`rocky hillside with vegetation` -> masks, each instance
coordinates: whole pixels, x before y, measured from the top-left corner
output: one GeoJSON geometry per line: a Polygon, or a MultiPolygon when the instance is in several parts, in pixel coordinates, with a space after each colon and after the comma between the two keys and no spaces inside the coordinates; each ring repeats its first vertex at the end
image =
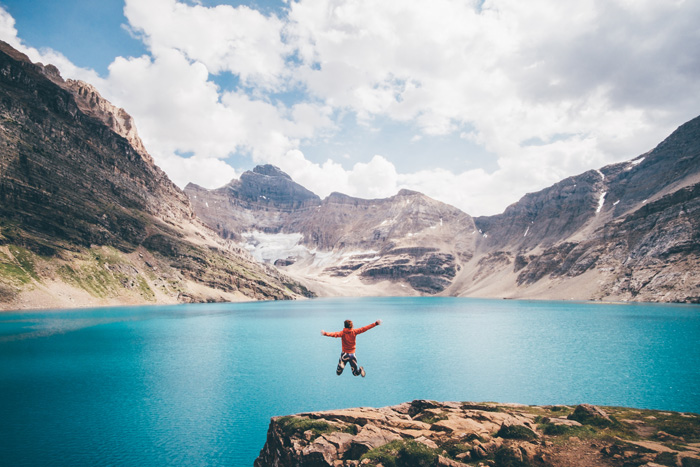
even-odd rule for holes
{"type": "Polygon", "coordinates": [[[111,105],[92,86],[76,81],[64,81],[55,66],[30,63],[28,58],[4,43],[0,45],[0,308],[53,307],[137,303],[167,303],[253,299],[289,299],[309,292],[274,268],[260,265],[237,246],[220,238],[196,218],[187,198],[154,163],[138,137],[134,123],[126,112],[111,105]]]}
{"type": "Polygon", "coordinates": [[[528,406],[513,404],[440,402],[418,400],[396,406],[380,408],[360,408],[307,413],[272,418],[266,442],[255,462],[255,467],[290,466],[411,466],[582,467],[695,467],[700,465],[700,415],[696,414],[612,407],[600,407],[584,404],[575,407],[563,406],[528,406]]]}
{"type": "Polygon", "coordinates": [[[540,192],[529,194],[497,216],[475,218],[476,224],[486,236],[481,245],[482,255],[471,276],[462,278],[460,292],[468,294],[487,290],[496,278],[509,286],[516,297],[520,291],[532,290],[537,295],[555,294],[564,299],[569,292],[574,298],[700,303],[700,199],[700,116],[680,127],[653,150],[627,162],[612,165],[569,178],[540,192]]]}

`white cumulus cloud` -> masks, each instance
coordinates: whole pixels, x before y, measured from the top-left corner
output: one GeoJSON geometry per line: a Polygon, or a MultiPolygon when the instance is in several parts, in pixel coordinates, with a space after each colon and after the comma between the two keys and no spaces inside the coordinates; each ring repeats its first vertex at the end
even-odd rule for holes
{"type": "Polygon", "coordinates": [[[96,85],[103,95],[132,114],[149,153],[181,187],[189,180],[213,189],[237,174],[226,162],[234,154],[255,163],[274,163],[321,197],[335,191],[366,198],[390,196],[402,188],[414,189],[476,215],[498,213],[527,192],[538,190],[562,178],[645,153],[682,123],[696,116],[700,107],[700,43],[700,2],[677,0],[583,0],[574,3],[551,0],[436,0],[429,2],[350,0],[297,0],[275,13],[263,13],[250,6],[211,6],[175,0],[125,0],[124,12],[130,30],[146,44],[149,54],[139,57],[115,57],[107,77],[74,66],[57,51],[32,49],[19,39],[12,17],[0,8],[0,36],[35,60],[57,65],[65,76],[81,78],[96,85]],[[354,131],[347,121],[391,137],[390,123],[411,129],[402,149],[409,152],[416,141],[427,147],[432,138],[455,136],[455,143],[464,142],[464,158],[472,160],[469,150],[476,143],[490,159],[468,166],[436,164],[436,154],[424,154],[419,170],[401,172],[401,149],[391,156],[370,149],[364,154],[332,150],[339,136],[354,131]],[[301,149],[307,143],[328,148],[328,156],[311,159],[301,149]],[[235,84],[221,87],[221,78],[235,84]]]}

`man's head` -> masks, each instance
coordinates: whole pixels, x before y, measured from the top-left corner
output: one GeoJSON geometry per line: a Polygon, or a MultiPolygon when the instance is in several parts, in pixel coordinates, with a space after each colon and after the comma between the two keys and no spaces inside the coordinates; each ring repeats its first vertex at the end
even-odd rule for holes
{"type": "Polygon", "coordinates": [[[345,320],[344,323],[344,327],[350,329],[354,328],[353,327],[353,322],[350,320],[345,320]]]}

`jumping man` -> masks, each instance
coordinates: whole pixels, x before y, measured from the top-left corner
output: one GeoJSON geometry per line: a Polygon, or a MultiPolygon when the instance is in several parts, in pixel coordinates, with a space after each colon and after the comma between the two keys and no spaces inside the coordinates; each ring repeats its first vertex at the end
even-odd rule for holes
{"type": "Polygon", "coordinates": [[[336,371],[337,375],[341,375],[344,369],[345,365],[349,362],[352,368],[352,372],[354,376],[360,375],[365,378],[365,371],[363,367],[358,368],[356,356],[356,336],[376,326],[380,325],[383,322],[380,320],[363,327],[356,329],[353,328],[353,322],[350,320],[344,320],[344,330],[337,332],[326,332],[322,330],[321,334],[325,336],[333,337],[342,339],[342,351],[336,371]]]}

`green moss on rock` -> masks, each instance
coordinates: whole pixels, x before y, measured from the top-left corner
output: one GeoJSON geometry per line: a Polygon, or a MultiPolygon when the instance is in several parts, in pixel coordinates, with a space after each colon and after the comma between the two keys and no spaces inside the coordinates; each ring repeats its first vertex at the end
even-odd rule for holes
{"type": "Polygon", "coordinates": [[[507,439],[533,440],[537,438],[537,434],[532,430],[522,425],[503,425],[498,432],[496,436],[507,439]]]}
{"type": "Polygon", "coordinates": [[[429,467],[436,466],[438,462],[438,455],[436,451],[421,443],[411,440],[396,440],[389,443],[369,451],[361,457],[360,462],[366,459],[370,461],[368,465],[376,465],[381,464],[385,467],[429,467]]]}

